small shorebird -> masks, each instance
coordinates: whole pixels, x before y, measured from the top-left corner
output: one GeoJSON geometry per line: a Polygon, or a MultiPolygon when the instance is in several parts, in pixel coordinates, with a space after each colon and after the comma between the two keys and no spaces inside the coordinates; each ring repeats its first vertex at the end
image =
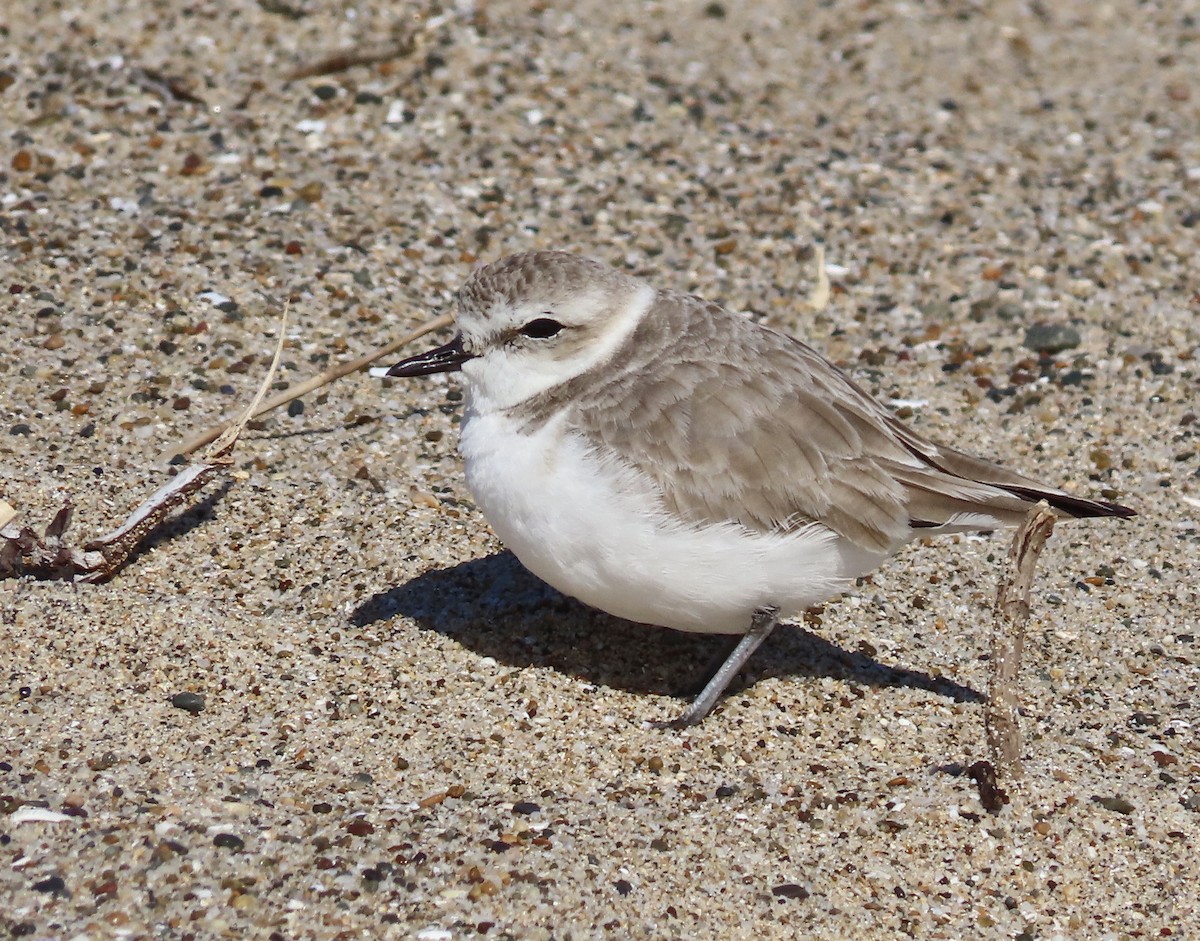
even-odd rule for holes
{"type": "Polygon", "coordinates": [[[469,393],[459,441],[470,491],[497,534],[530,571],[560,591],[616,616],[684,631],[745,635],[702,692],[673,725],[688,726],[707,716],[735,674],[781,619],[836,596],[915,537],[1018,525],[1032,504],[1044,500],[1065,517],[1130,517],[1134,511],[1114,503],[1077,497],[917,434],[807,344],[696,297],[665,290],[581,256],[543,251],[514,255],[477,270],[457,295],[458,334],[449,344],[372,373],[401,378],[461,370],[469,393]]]}

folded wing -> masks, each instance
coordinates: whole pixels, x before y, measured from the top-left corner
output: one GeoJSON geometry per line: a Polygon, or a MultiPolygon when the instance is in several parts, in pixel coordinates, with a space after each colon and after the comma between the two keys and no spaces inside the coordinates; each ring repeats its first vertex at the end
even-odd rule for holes
{"type": "Polygon", "coordinates": [[[657,483],[666,509],[695,524],[734,522],[757,531],[785,531],[818,521],[868,551],[887,551],[923,532],[988,529],[1018,523],[1032,503],[1043,499],[1067,516],[1131,516],[1133,511],[1116,504],[1076,497],[955,449],[933,443],[914,432],[809,346],[709,305],[697,312],[695,298],[664,295],[656,309],[662,319],[652,330],[641,329],[604,369],[610,378],[596,395],[595,374],[590,377],[593,402],[579,402],[576,418],[602,453],[614,453],[657,483]]]}

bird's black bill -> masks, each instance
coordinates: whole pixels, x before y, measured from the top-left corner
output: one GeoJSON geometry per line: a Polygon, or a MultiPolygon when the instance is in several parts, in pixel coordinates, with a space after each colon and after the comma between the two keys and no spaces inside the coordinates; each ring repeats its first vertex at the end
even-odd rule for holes
{"type": "Polygon", "coordinates": [[[436,373],[458,371],[464,362],[474,357],[463,349],[462,335],[460,334],[448,343],[440,347],[406,359],[390,367],[384,375],[388,377],[417,377],[436,373]]]}

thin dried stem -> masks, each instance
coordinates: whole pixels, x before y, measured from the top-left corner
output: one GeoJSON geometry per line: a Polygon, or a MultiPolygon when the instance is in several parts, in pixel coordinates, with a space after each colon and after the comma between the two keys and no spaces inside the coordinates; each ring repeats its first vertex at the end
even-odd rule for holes
{"type": "Polygon", "coordinates": [[[992,761],[997,770],[1015,781],[1023,775],[1021,756],[1022,739],[1019,721],[1020,698],[1018,680],[1027,620],[1030,612],[1030,594],[1039,556],[1053,530],[1056,517],[1044,500],[1032,508],[1015,534],[1008,554],[1006,570],[998,588],[993,614],[988,700],[984,712],[985,730],[992,761]]]}
{"type": "Polygon", "coordinates": [[[344,48],[298,67],[287,75],[288,80],[298,80],[340,73],[359,66],[376,65],[395,59],[405,59],[415,54],[426,40],[429,27],[440,20],[423,19],[417,26],[409,21],[401,21],[388,39],[344,48]]]}
{"type": "MultiPolygon", "coordinates": [[[[283,391],[257,406],[250,418],[254,418],[280,407],[312,391],[369,365],[376,360],[391,353],[425,335],[453,324],[453,315],[447,314],[431,319],[413,331],[357,359],[334,367],[302,383],[283,391]]],[[[160,459],[169,460],[180,455],[185,455],[215,440],[228,426],[229,422],[223,422],[165,452],[160,459]]]]}
{"type": "Polygon", "coordinates": [[[288,74],[289,81],[335,74],[363,65],[373,65],[411,55],[416,46],[414,37],[406,37],[394,42],[345,49],[328,55],[320,59],[297,68],[288,74]]]}

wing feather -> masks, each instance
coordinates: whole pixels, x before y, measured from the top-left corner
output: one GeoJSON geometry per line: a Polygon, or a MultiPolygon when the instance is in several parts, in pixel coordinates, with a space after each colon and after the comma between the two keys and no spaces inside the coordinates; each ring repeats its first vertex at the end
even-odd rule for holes
{"type": "Polygon", "coordinates": [[[735,522],[758,532],[789,531],[817,521],[866,550],[885,552],[930,528],[986,528],[1018,521],[1031,500],[1046,498],[1074,515],[1121,515],[1113,505],[1075,498],[979,458],[926,441],[810,347],[797,340],[689,296],[661,292],[650,313],[611,361],[561,385],[524,405],[528,422],[542,422],[563,407],[573,407],[572,421],[602,454],[615,455],[650,478],[660,491],[665,508],[695,525],[735,522]]]}

